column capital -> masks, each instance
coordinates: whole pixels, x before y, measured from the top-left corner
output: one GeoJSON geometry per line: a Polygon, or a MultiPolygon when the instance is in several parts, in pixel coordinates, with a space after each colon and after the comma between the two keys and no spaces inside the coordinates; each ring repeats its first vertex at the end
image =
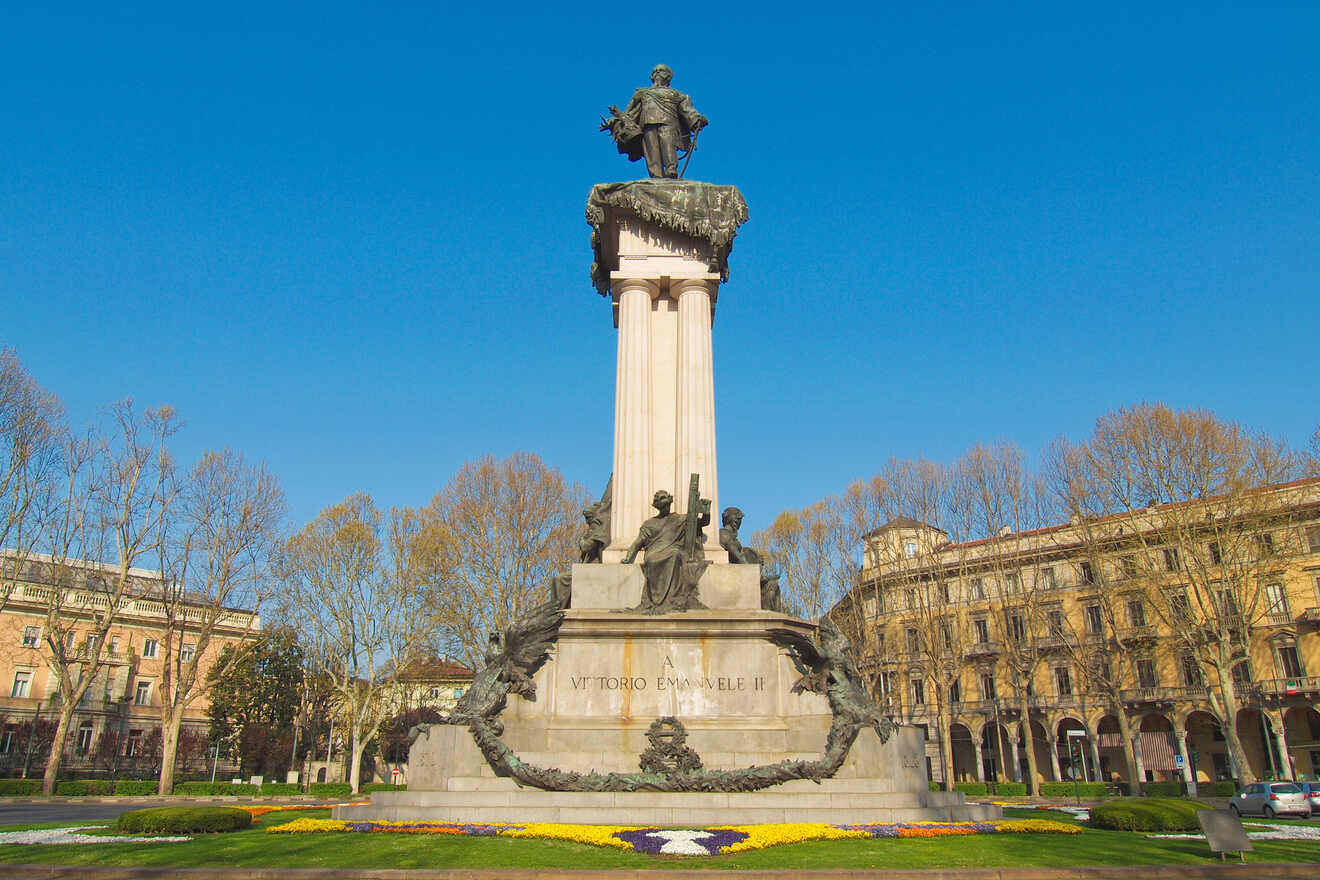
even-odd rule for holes
{"type": "Polygon", "coordinates": [[[659,279],[652,279],[629,276],[623,276],[613,280],[613,292],[616,299],[624,293],[640,290],[646,292],[651,299],[658,297],[662,290],[659,279]]]}

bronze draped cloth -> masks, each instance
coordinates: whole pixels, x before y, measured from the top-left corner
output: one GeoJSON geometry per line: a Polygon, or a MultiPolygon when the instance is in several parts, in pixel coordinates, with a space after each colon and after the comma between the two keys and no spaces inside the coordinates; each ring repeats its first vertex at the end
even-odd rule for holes
{"type": "Polygon", "coordinates": [[[652,517],[644,522],[638,533],[646,556],[641,564],[645,580],[641,608],[662,607],[681,593],[684,585],[684,557],[682,549],[686,517],[672,513],[664,517],[652,517]]]}
{"type": "Polygon", "coordinates": [[[710,268],[711,273],[719,273],[723,281],[728,281],[728,257],[739,226],[748,220],[748,207],[738,188],[695,181],[651,179],[617,183],[597,184],[590,190],[585,216],[592,227],[591,243],[593,249],[592,282],[602,295],[609,294],[611,266],[602,265],[600,232],[609,211],[630,213],[670,231],[703,240],[711,245],[715,258],[710,268]]]}

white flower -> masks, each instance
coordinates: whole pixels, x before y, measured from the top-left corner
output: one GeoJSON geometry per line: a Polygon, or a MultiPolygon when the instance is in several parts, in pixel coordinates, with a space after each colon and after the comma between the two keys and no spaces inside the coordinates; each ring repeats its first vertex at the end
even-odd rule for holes
{"type": "Polygon", "coordinates": [[[696,841],[716,836],[707,831],[689,830],[660,830],[647,833],[648,837],[655,838],[666,841],[660,848],[658,852],[662,854],[693,855],[705,856],[710,854],[706,848],[700,845],[696,841]]]}
{"type": "Polygon", "coordinates": [[[76,826],[68,827],[9,832],[0,832],[0,844],[43,844],[48,845],[112,843],[125,842],[184,842],[192,838],[184,836],[144,837],[128,836],[92,836],[80,832],[101,829],[108,826],[76,826]]]}

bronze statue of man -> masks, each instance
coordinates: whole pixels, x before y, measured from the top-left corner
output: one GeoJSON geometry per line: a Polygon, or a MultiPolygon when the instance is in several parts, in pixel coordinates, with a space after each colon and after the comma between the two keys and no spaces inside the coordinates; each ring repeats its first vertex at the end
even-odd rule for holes
{"type": "Polygon", "coordinates": [[[637,89],[626,109],[620,112],[616,106],[610,106],[611,118],[602,120],[601,129],[610,131],[620,153],[626,154],[631,162],[644,157],[650,178],[678,178],[678,150],[691,151],[692,135],[705,127],[709,121],[694,108],[689,96],[669,87],[674,73],[667,65],[658,64],[651,73],[651,86],[637,89]]]}
{"type": "Polygon", "coordinates": [[[782,612],[782,600],[779,582],[780,574],[765,564],[761,554],[753,548],[742,546],[738,536],[738,530],[745,515],[738,507],[729,507],[722,512],[722,525],[719,534],[720,544],[728,553],[730,562],[736,564],[761,564],[760,587],[761,609],[782,612]]]}
{"type": "MultiPolygon", "coordinates": [[[[642,566],[645,583],[640,610],[647,613],[665,613],[669,611],[701,607],[695,596],[696,579],[691,577],[687,564],[700,561],[692,558],[684,546],[687,517],[671,513],[673,495],[662,489],[655,493],[652,504],[658,514],[643,523],[636,538],[622,560],[623,564],[632,564],[640,550],[646,553],[642,566]]],[[[709,513],[701,513],[696,520],[698,528],[709,523],[709,513]]]]}

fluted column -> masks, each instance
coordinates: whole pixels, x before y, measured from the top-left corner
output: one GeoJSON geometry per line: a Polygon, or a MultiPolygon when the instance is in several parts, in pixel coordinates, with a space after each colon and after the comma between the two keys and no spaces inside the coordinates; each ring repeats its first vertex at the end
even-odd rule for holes
{"type": "Polygon", "coordinates": [[[1090,746],[1092,761],[1092,767],[1093,779],[1090,781],[1104,781],[1102,777],[1101,762],[1098,740],[1099,734],[1098,725],[1094,732],[1088,730],[1088,739],[1090,746]]]}
{"type": "Polygon", "coordinates": [[[1190,797],[1197,797],[1197,783],[1194,771],[1191,765],[1189,750],[1187,740],[1188,732],[1184,729],[1183,731],[1174,733],[1174,740],[1178,756],[1182,758],[1183,767],[1181,772],[1187,793],[1190,797]]]}
{"type": "Polygon", "coordinates": [[[983,749],[980,741],[973,741],[975,760],[974,768],[976,781],[985,782],[983,749]]]}
{"type": "Polygon", "coordinates": [[[610,555],[616,557],[605,561],[617,561],[636,536],[641,524],[649,515],[649,505],[653,490],[651,486],[650,435],[652,414],[650,404],[650,324],[651,302],[660,289],[654,281],[642,279],[624,279],[613,282],[618,296],[618,324],[613,485],[610,555]]]}
{"type": "MultiPolygon", "coordinates": [[[[1058,738],[1051,735],[1048,739],[1048,745],[1051,756],[1051,763],[1053,775],[1053,781],[1062,781],[1061,770],[1058,749],[1058,738]]],[[[1077,771],[1076,767],[1071,768],[1072,775],[1076,775],[1077,771]]],[[[1072,757],[1070,753],[1069,759],[1071,763],[1072,757]]]]}
{"type": "Polygon", "coordinates": [[[716,282],[705,279],[683,279],[673,281],[670,292],[678,307],[678,365],[676,463],[674,484],[683,495],[676,508],[686,512],[686,493],[690,474],[700,474],[701,495],[712,501],[712,523],[706,530],[708,550],[718,550],[719,511],[715,440],[715,418],[711,324],[712,304],[716,282]]]}

